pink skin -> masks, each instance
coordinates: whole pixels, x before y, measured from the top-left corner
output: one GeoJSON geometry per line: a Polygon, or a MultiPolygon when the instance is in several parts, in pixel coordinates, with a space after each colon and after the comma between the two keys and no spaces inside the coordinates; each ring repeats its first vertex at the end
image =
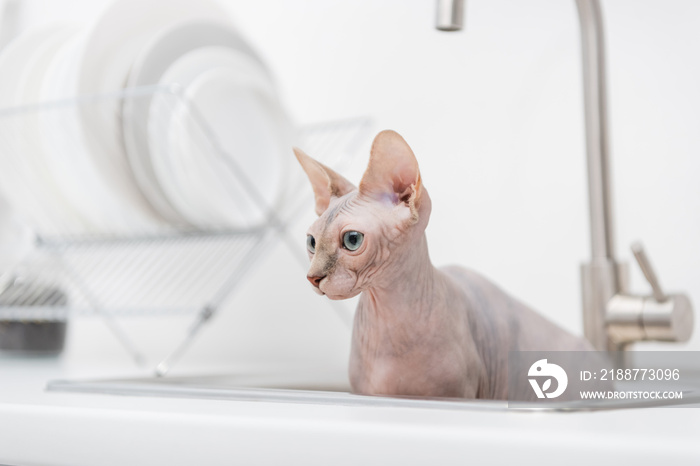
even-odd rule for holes
{"type": "Polygon", "coordinates": [[[508,395],[507,376],[508,350],[589,350],[589,343],[570,334],[539,315],[475,272],[457,267],[437,269],[430,262],[425,231],[431,213],[431,200],[421,180],[415,156],[402,137],[392,131],[384,131],[375,138],[368,167],[358,189],[342,177],[297,149],[295,153],[311,182],[315,195],[318,218],[307,232],[316,240],[315,252],[308,251],[311,263],[307,277],[316,292],[333,300],[347,299],[362,293],[354,319],[349,375],[353,392],[361,394],[506,399],[508,395]],[[356,251],[343,247],[343,235],[349,231],[364,233],[364,240],[356,251]]]}

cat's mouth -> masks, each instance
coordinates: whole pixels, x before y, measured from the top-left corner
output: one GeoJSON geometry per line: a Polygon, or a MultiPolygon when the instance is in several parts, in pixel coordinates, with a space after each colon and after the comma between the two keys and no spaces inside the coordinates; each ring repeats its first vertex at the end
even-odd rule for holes
{"type": "MultiPolygon", "coordinates": [[[[320,287],[314,287],[314,290],[317,294],[321,296],[325,296],[329,299],[334,300],[340,300],[344,299],[344,296],[335,294],[329,294],[323,291],[320,287]]],[[[319,284],[319,285],[323,285],[323,281],[319,284]]]]}
{"type": "Polygon", "coordinates": [[[325,277],[318,283],[318,287],[313,285],[314,292],[321,296],[325,296],[331,300],[343,300],[352,298],[358,295],[363,290],[356,288],[356,282],[351,286],[347,287],[339,286],[335,283],[331,283],[328,281],[329,277],[325,277]]]}
{"type": "Polygon", "coordinates": [[[327,293],[319,289],[314,289],[318,294],[322,296],[326,296],[328,299],[336,301],[339,300],[344,300],[352,298],[359,294],[361,291],[357,290],[353,290],[348,292],[332,293],[327,293]]]}

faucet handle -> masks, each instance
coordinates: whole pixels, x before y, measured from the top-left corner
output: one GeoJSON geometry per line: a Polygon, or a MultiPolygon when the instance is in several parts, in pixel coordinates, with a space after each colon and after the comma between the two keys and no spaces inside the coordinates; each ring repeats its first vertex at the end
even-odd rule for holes
{"type": "Polygon", "coordinates": [[[660,303],[667,300],[667,296],[663,291],[660,285],[654,270],[641,242],[637,241],[631,245],[632,252],[640,268],[646,279],[651,286],[655,300],[660,303]]]}
{"type": "Polygon", "coordinates": [[[613,342],[621,345],[643,340],[650,340],[683,342],[688,340],[692,333],[694,318],[692,304],[687,295],[678,293],[668,295],[663,292],[653,268],[641,244],[637,242],[630,247],[645,277],[653,289],[653,296],[641,296],[619,293],[612,297],[608,303],[606,319],[608,334],[613,342]]]}

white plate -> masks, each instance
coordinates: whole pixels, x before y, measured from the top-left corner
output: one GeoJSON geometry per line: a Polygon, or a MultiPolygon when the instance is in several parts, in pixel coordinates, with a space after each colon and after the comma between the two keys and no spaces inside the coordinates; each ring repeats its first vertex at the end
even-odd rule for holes
{"type": "Polygon", "coordinates": [[[180,105],[165,126],[160,120],[167,112],[161,109],[161,101],[154,101],[149,122],[149,141],[155,170],[159,181],[182,212],[194,223],[203,228],[250,228],[261,224],[271,209],[277,205],[285,182],[286,153],[291,148],[291,126],[277,99],[273,84],[265,70],[248,54],[222,47],[206,47],[189,53],[173,64],[162,79],[162,83],[177,83],[184,88],[185,105],[180,105]],[[250,187],[257,190],[260,196],[257,200],[248,195],[250,187]],[[241,183],[240,176],[246,177],[249,187],[241,183]],[[234,174],[234,165],[241,171],[234,174]]]}
{"type": "MultiPolygon", "coordinates": [[[[245,42],[231,24],[204,20],[188,20],[174,25],[161,31],[141,53],[135,62],[129,75],[127,87],[138,87],[158,84],[168,68],[181,57],[192,51],[203,47],[220,46],[239,51],[251,57],[263,71],[264,66],[250,46],[245,42]]],[[[150,160],[146,129],[151,98],[141,95],[125,99],[122,111],[122,120],[124,139],[130,164],[141,189],[154,206],[167,218],[175,222],[183,222],[183,217],[174,208],[158,183],[150,160]]],[[[195,72],[200,73],[204,68],[197,68],[195,72]]]]}
{"type": "Polygon", "coordinates": [[[175,87],[181,92],[176,94],[164,93],[157,93],[150,102],[150,107],[140,114],[134,113],[134,117],[146,115],[147,123],[141,123],[146,130],[146,147],[142,151],[152,173],[154,184],[159,186],[164,194],[190,224],[204,227],[209,220],[208,205],[201,206],[198,200],[203,193],[192,193],[189,180],[194,175],[188,172],[182,157],[204,158],[212,149],[206,135],[199,131],[194,131],[191,124],[192,114],[190,104],[182,95],[182,91],[192,84],[201,74],[209,70],[224,66],[235,66],[240,54],[226,47],[211,46],[197,49],[185,54],[172,64],[161,78],[160,83],[165,87],[175,87]],[[177,132],[187,133],[189,153],[183,155],[182,141],[177,138],[177,132]]]}
{"type": "MultiPolygon", "coordinates": [[[[58,189],[43,160],[40,129],[37,123],[37,112],[28,111],[20,115],[4,119],[7,125],[14,124],[11,151],[0,155],[0,187],[14,210],[30,225],[41,233],[55,233],[57,225],[65,225],[69,228],[80,228],[81,222],[75,211],[58,189]]],[[[45,26],[20,36],[4,49],[0,57],[0,107],[10,107],[36,103],[41,100],[40,91],[46,68],[59,48],[77,29],[67,22],[45,26]]]]}
{"type": "MultiPolygon", "coordinates": [[[[85,133],[80,121],[80,106],[64,105],[41,113],[42,140],[46,164],[61,191],[69,201],[80,213],[87,225],[86,233],[127,233],[143,228],[151,219],[125,202],[115,187],[116,180],[109,172],[105,173],[90,149],[88,142],[94,139],[94,135],[85,133]]],[[[76,71],[81,49],[86,38],[82,33],[73,37],[58,51],[48,69],[41,94],[46,101],[53,101],[67,98],[70,94],[69,90],[75,81],[76,71]]],[[[89,105],[101,108],[101,102],[89,105]]]]}
{"type": "MultiPolygon", "coordinates": [[[[76,209],[69,203],[53,176],[46,163],[45,147],[42,143],[42,127],[38,112],[31,112],[23,120],[22,130],[27,135],[22,159],[27,167],[28,177],[26,181],[39,196],[41,204],[46,207],[46,215],[54,221],[54,231],[50,232],[44,231],[43,234],[52,233],[81,232],[85,230],[87,224],[76,209]]],[[[78,26],[66,26],[49,38],[45,42],[36,52],[20,76],[20,84],[17,90],[17,96],[24,105],[41,103],[43,99],[42,91],[47,72],[55,56],[59,51],[70,39],[78,34],[79,30],[78,26]]]]}
{"type": "Polygon", "coordinates": [[[34,237],[30,229],[22,220],[5,200],[0,197],[0,287],[2,287],[2,283],[7,276],[6,273],[11,273],[16,265],[33,249],[34,237]]]}
{"type": "MultiPolygon", "coordinates": [[[[75,94],[103,94],[123,90],[129,71],[144,45],[149,43],[162,29],[187,19],[215,19],[225,17],[226,13],[218,4],[204,0],[117,0],[110,4],[93,24],[80,51],[75,85],[72,89],[75,94]]],[[[99,106],[82,106],[79,115],[86,146],[95,160],[95,165],[103,180],[128,208],[125,214],[136,225],[148,225],[153,219],[154,210],[139,188],[122,147],[120,112],[120,103],[116,99],[99,106]]]]}

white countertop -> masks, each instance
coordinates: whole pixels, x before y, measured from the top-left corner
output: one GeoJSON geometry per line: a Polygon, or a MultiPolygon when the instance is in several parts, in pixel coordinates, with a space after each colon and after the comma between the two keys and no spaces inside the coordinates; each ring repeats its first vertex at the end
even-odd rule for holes
{"type": "Polygon", "coordinates": [[[629,464],[700,464],[700,408],[659,408],[577,413],[494,411],[457,411],[426,409],[207,400],[45,392],[46,381],[57,378],[115,376],[115,370],[90,370],[61,367],[56,361],[0,359],[0,463],[13,465],[180,464],[388,464],[504,464],[611,464],[614,460],[629,464]]]}

